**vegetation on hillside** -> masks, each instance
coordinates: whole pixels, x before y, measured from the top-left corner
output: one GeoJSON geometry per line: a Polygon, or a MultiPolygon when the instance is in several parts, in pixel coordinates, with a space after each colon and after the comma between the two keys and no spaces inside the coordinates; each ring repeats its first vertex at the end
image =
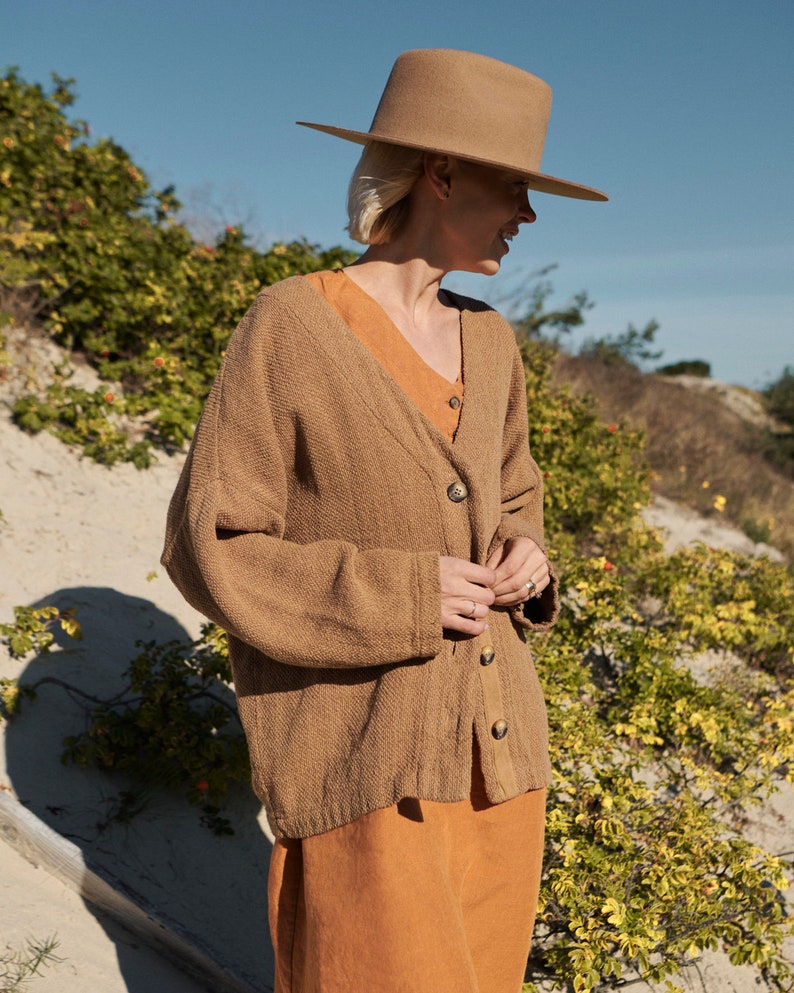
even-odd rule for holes
{"type": "Polygon", "coordinates": [[[559,353],[556,360],[556,379],[570,385],[579,394],[594,397],[600,416],[612,421],[621,417],[642,428],[646,438],[645,453],[653,469],[653,490],[708,515],[734,524],[756,542],[765,542],[780,549],[791,559],[794,549],[794,433],[782,422],[776,427],[753,423],[730,409],[715,393],[696,390],[665,377],[643,373],[629,363],[605,363],[559,353]]]}
{"type": "Polygon", "coordinates": [[[786,367],[779,379],[768,386],[765,392],[770,412],[791,428],[794,428],[794,368],[786,367]]]}
{"type": "MultiPolygon", "coordinates": [[[[576,993],[620,988],[638,979],[673,992],[679,974],[709,949],[722,948],[735,963],[750,963],[769,989],[788,990],[794,976],[782,944],[793,928],[786,896],[792,852],[768,852],[748,836],[754,810],[794,777],[794,575],[782,564],[695,545],[666,557],[656,534],[641,524],[652,475],[642,434],[618,416],[603,420],[594,403],[557,381],[558,349],[547,341],[580,315],[584,297],[565,310],[547,312],[542,287],[524,323],[523,349],[534,453],[545,474],[548,543],[564,588],[565,609],[555,630],[532,641],[548,702],[555,776],[550,792],[545,865],[537,937],[528,969],[527,991],[550,987],[576,993]]],[[[343,261],[342,253],[299,244],[254,252],[239,229],[226,230],[214,246],[197,246],[174,220],[174,191],[154,192],[123,150],[105,141],[90,144],[86,125],[65,121],[72,90],[59,79],[50,95],[11,74],[0,83],[0,254],[6,312],[36,316],[59,341],[83,353],[109,384],[90,396],[72,392],[65,378],[15,410],[22,427],[92,432],[92,454],[107,462],[131,457],[144,464],[154,446],[178,447],[188,435],[235,322],[259,287],[283,276],[343,261]],[[131,439],[121,411],[138,427],[131,439]]],[[[67,759],[182,788],[189,800],[203,805],[211,828],[225,830],[219,811],[229,781],[248,776],[227,706],[228,661],[223,633],[209,626],[195,645],[144,645],[129,667],[127,692],[91,710],[90,729],[64,746],[67,759]]],[[[654,328],[608,339],[598,357],[609,369],[631,368],[624,358],[652,346],[654,328]]],[[[38,645],[12,640],[25,625],[62,623],[62,615],[32,617],[24,611],[1,633],[21,653],[38,645]]]]}
{"type": "Polygon", "coordinates": [[[352,258],[340,249],[321,250],[304,242],[274,245],[264,253],[249,247],[241,229],[229,226],[212,245],[196,244],[187,229],[174,219],[179,206],[173,189],[154,190],[123,148],[104,138],[92,142],[86,122],[68,120],[64,111],[74,100],[70,81],[55,77],[51,93],[26,83],[12,69],[0,82],[0,323],[15,316],[39,320],[57,342],[77,352],[95,368],[106,385],[92,392],[71,384],[68,364],[57,371],[52,383],[19,399],[13,413],[20,426],[30,431],[51,430],[66,441],[82,445],[89,456],[107,464],[129,459],[142,468],[150,463],[154,448],[177,449],[190,437],[204,398],[219,366],[229,329],[239,321],[259,289],[292,274],[332,267],[352,258]]]}
{"type": "Polygon", "coordinates": [[[779,421],[779,426],[769,430],[766,440],[765,453],[770,460],[794,479],[794,368],[787,366],[779,378],[767,387],[764,394],[770,414],[779,421]]]}

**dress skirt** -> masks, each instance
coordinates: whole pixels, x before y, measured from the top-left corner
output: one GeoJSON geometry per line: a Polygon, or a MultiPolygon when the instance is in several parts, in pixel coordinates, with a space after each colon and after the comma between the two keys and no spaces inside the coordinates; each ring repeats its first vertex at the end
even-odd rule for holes
{"type": "Polygon", "coordinates": [[[471,797],[464,802],[440,803],[408,798],[391,807],[375,811],[337,829],[304,839],[278,839],[272,853],[269,884],[269,914],[275,954],[275,993],[520,993],[537,907],[544,836],[545,790],[532,791],[495,806],[486,799],[479,764],[475,762],[471,797]]]}

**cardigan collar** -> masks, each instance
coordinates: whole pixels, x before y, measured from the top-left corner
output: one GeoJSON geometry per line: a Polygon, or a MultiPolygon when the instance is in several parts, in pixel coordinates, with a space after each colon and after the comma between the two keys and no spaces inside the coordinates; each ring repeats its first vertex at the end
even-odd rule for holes
{"type": "Polygon", "coordinates": [[[489,357],[488,336],[476,327],[469,299],[445,290],[461,313],[462,370],[465,390],[459,423],[454,442],[450,442],[420,410],[377,360],[320,292],[299,275],[281,283],[299,296],[298,314],[307,316],[302,322],[330,363],[342,370],[347,383],[354,388],[373,414],[407,447],[414,449],[418,462],[426,458],[428,438],[452,464],[465,464],[469,457],[477,457],[473,447],[478,417],[488,402],[494,378],[489,357]]]}

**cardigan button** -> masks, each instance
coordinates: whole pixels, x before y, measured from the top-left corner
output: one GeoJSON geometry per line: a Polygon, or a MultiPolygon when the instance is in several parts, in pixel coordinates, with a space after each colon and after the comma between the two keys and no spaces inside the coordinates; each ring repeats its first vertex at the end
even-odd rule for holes
{"type": "Polygon", "coordinates": [[[508,724],[503,718],[494,723],[491,730],[493,737],[497,740],[501,740],[508,734],[508,724]]]}
{"type": "Polygon", "coordinates": [[[468,494],[468,490],[465,484],[460,481],[456,481],[447,488],[447,494],[450,500],[456,503],[461,502],[467,498],[468,494]]]}
{"type": "Polygon", "coordinates": [[[448,402],[449,406],[454,410],[460,409],[461,404],[461,399],[457,396],[452,396],[448,402]]]}
{"type": "Polygon", "coordinates": [[[495,651],[492,645],[487,645],[482,648],[480,655],[480,661],[481,665],[486,666],[490,665],[493,661],[495,657],[495,651]]]}

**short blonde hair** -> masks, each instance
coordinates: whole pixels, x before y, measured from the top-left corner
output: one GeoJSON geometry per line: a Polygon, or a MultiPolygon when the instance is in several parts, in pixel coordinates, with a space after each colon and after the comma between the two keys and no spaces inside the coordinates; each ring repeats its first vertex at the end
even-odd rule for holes
{"type": "Polygon", "coordinates": [[[404,222],[408,206],[408,195],[423,169],[424,151],[382,142],[374,141],[366,145],[351,178],[348,193],[348,209],[349,223],[347,229],[352,239],[361,243],[375,245],[388,243],[404,222]]]}

